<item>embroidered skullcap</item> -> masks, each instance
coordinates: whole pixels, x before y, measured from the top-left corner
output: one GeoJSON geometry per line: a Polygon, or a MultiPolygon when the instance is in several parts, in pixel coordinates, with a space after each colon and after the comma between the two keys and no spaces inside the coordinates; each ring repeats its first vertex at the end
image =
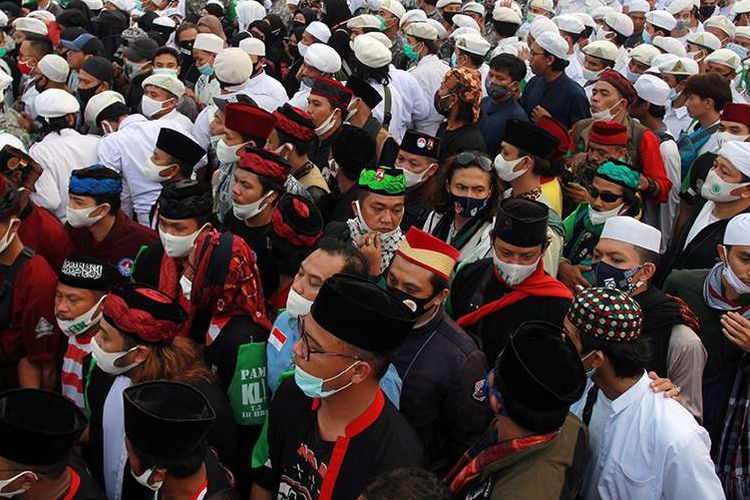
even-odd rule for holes
{"type": "Polygon", "coordinates": [[[447,280],[450,276],[459,257],[460,253],[457,249],[426,232],[412,226],[407,232],[404,239],[401,242],[396,253],[408,261],[433,273],[447,280]]]}
{"type": "Polygon", "coordinates": [[[107,292],[114,286],[118,284],[122,281],[122,276],[118,270],[111,264],[89,256],[83,255],[71,255],[64,260],[57,282],[75,288],[107,292]]]}
{"type": "Polygon", "coordinates": [[[588,335],[598,339],[616,342],[629,341],[639,338],[641,334],[642,318],[642,312],[639,304],[623,291],[612,288],[587,288],[582,290],[575,296],[567,317],[572,324],[579,330],[582,335],[588,335]]]}
{"type": "Polygon", "coordinates": [[[309,200],[299,195],[286,194],[279,201],[272,214],[271,225],[273,233],[291,245],[298,247],[314,247],[322,235],[324,225],[322,216],[316,205],[309,200]]]}
{"type": "Polygon", "coordinates": [[[358,182],[360,189],[369,192],[386,196],[404,196],[406,189],[406,184],[405,177],[402,170],[397,168],[381,166],[373,168],[366,168],[361,171],[358,182]]]}

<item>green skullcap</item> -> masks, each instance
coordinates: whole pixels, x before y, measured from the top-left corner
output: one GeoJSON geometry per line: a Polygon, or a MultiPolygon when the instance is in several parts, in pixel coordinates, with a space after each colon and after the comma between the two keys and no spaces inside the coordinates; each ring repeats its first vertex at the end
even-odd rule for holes
{"type": "Polygon", "coordinates": [[[358,184],[361,189],[367,191],[377,194],[388,196],[397,196],[404,195],[406,190],[406,184],[405,177],[402,170],[397,168],[381,166],[381,167],[363,169],[360,174],[358,184]]]}
{"type": "Polygon", "coordinates": [[[634,190],[638,189],[640,182],[640,174],[629,167],[626,163],[618,161],[607,161],[598,167],[596,171],[596,175],[610,181],[620,185],[634,190]]]}

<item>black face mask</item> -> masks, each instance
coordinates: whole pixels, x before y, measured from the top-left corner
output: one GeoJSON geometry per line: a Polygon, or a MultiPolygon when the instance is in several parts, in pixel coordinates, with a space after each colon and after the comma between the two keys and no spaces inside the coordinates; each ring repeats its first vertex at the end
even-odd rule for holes
{"type": "Polygon", "coordinates": [[[194,41],[185,41],[179,43],[180,52],[184,55],[191,57],[192,57],[192,51],[194,43],[194,41]]]}
{"type": "Polygon", "coordinates": [[[89,101],[95,94],[98,86],[93,87],[88,89],[77,89],[78,98],[81,104],[81,109],[85,109],[86,106],[89,101]]]}
{"type": "Polygon", "coordinates": [[[714,5],[710,5],[708,6],[703,6],[699,7],[699,17],[701,21],[704,21],[713,15],[716,6],[714,5]]]}
{"type": "Polygon", "coordinates": [[[448,24],[453,24],[453,17],[458,13],[454,12],[445,12],[441,14],[443,18],[448,24]]]}
{"type": "Polygon", "coordinates": [[[387,290],[408,307],[413,310],[416,317],[418,318],[423,316],[428,311],[424,308],[434,299],[436,295],[431,296],[427,298],[417,298],[410,295],[395,287],[387,286],[387,290]]]}

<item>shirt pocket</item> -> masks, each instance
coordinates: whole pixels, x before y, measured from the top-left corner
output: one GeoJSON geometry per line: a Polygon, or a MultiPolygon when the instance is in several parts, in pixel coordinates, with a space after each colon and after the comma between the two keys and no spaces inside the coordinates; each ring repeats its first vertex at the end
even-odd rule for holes
{"type": "Polygon", "coordinates": [[[660,499],[660,493],[657,483],[657,478],[645,466],[616,464],[613,470],[613,475],[610,482],[611,498],[616,499],[626,499],[641,500],[660,499]]]}

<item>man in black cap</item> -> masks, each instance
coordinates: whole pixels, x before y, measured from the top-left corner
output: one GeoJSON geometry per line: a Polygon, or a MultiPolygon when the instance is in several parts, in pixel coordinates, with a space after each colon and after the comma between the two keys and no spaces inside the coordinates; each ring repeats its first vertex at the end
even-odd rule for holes
{"type": "Polygon", "coordinates": [[[525,321],[537,319],[560,325],[570,304],[572,294],[565,285],[545,273],[542,262],[542,257],[548,245],[548,208],[544,204],[523,198],[509,198],[501,202],[492,233],[492,247],[491,258],[482,259],[459,270],[452,284],[450,299],[452,313],[458,324],[481,340],[481,346],[488,360],[495,359],[505,346],[510,335],[525,321]]]}
{"type": "Polygon", "coordinates": [[[159,47],[157,42],[145,35],[130,42],[128,46],[124,48],[123,54],[124,72],[129,81],[129,87],[122,92],[132,113],[138,113],[143,94],[142,82],[153,73],[153,67],[152,62],[154,54],[159,47]]]}
{"type": "Polygon", "coordinates": [[[162,184],[191,179],[196,166],[207,152],[188,134],[164,127],[160,130],[153,153],[143,166],[143,173],[148,180],[162,184]]]}
{"type": "Polygon", "coordinates": [[[446,479],[455,498],[491,499],[514,498],[575,498],[582,487],[584,470],[588,460],[587,433],[581,421],[570,413],[569,408],[582,396],[586,381],[584,369],[574,346],[561,327],[540,320],[523,323],[510,338],[507,348],[503,350],[484,382],[484,400],[496,417],[483,439],[469,449],[448,475],[446,479]]]}
{"type": "Polygon", "coordinates": [[[88,424],[82,411],[60,394],[38,389],[15,389],[3,393],[0,398],[0,497],[12,497],[18,495],[23,499],[38,500],[60,499],[71,500],[102,500],[106,498],[96,485],[83,464],[73,458],[71,452],[88,424]]]}
{"type": "Polygon", "coordinates": [[[371,136],[375,144],[375,158],[383,161],[395,155],[398,149],[398,144],[378,119],[373,116],[372,111],[382,100],[380,93],[365,80],[360,77],[352,76],[347,80],[346,87],[352,91],[353,97],[348,108],[347,123],[362,129],[371,136]]]}
{"type": "Polygon", "coordinates": [[[82,64],[78,72],[77,88],[76,93],[81,103],[81,109],[85,109],[86,106],[91,97],[111,88],[114,72],[112,64],[109,60],[99,56],[90,56],[82,64]]]}
{"type": "Polygon", "coordinates": [[[327,222],[338,221],[343,222],[351,218],[353,214],[352,206],[359,196],[358,178],[362,170],[373,166],[375,158],[375,144],[372,138],[362,129],[346,123],[332,145],[332,156],[336,166],[335,177],[329,180],[334,195],[330,205],[324,212],[327,222]]]}
{"type": "Polygon", "coordinates": [[[154,498],[175,499],[191,499],[212,498],[221,493],[225,499],[239,498],[231,489],[224,472],[214,453],[209,450],[206,439],[209,430],[216,420],[216,414],[210,403],[202,393],[190,385],[165,381],[144,382],[128,388],[123,392],[124,419],[126,442],[131,473],[140,484],[156,492],[154,498]]]}
{"type": "Polygon", "coordinates": [[[403,170],[406,182],[406,195],[404,216],[401,223],[401,231],[406,231],[413,226],[421,229],[424,225],[428,215],[432,208],[429,196],[432,185],[430,180],[438,171],[437,153],[439,146],[439,140],[432,136],[413,130],[407,130],[402,140],[395,163],[396,167],[403,170]]]}
{"type": "Polygon", "coordinates": [[[376,475],[401,467],[425,465],[421,442],[406,421],[385,398],[377,383],[388,367],[387,353],[396,350],[413,325],[415,317],[406,306],[393,296],[365,279],[338,273],[325,281],[313,304],[310,314],[301,319],[300,338],[294,346],[295,364],[294,381],[287,379],[279,387],[271,404],[268,431],[270,458],[270,472],[266,478],[259,471],[252,498],[297,498],[355,498],[376,475]]]}
{"type": "Polygon", "coordinates": [[[104,51],[103,43],[96,37],[89,33],[83,33],[72,40],[61,40],[60,45],[66,49],[65,56],[71,72],[69,79],[69,87],[72,93],[78,89],[78,74],[86,61],[93,56],[100,56],[104,51]]]}

